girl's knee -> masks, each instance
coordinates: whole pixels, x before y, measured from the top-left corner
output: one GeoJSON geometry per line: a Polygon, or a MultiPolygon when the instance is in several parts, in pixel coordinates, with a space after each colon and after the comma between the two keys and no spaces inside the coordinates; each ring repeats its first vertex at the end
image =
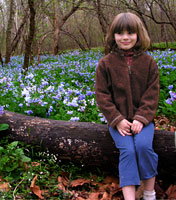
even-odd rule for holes
{"type": "Polygon", "coordinates": [[[135,144],[136,150],[136,152],[144,152],[144,153],[152,150],[152,145],[148,144],[150,143],[143,142],[139,142],[135,144]]]}
{"type": "Polygon", "coordinates": [[[134,156],[135,158],[136,154],[135,148],[124,148],[124,149],[120,151],[121,156],[127,158],[128,157],[133,159],[134,156]]]}

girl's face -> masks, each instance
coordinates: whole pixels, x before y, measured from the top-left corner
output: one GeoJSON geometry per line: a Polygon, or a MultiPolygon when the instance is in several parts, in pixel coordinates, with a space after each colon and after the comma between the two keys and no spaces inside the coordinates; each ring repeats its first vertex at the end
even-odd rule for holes
{"type": "Polygon", "coordinates": [[[116,33],[114,34],[115,40],[119,49],[128,50],[134,47],[137,41],[137,33],[129,33],[129,32],[125,30],[120,33],[116,33]]]}

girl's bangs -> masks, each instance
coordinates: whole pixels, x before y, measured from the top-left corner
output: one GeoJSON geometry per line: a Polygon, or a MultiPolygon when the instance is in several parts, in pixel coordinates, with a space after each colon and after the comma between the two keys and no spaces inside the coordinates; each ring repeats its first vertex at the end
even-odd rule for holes
{"type": "Polygon", "coordinates": [[[131,33],[137,33],[137,24],[136,20],[134,20],[132,16],[123,15],[125,16],[121,16],[121,18],[120,18],[116,21],[114,29],[114,33],[120,33],[124,31],[127,31],[131,33]]]}

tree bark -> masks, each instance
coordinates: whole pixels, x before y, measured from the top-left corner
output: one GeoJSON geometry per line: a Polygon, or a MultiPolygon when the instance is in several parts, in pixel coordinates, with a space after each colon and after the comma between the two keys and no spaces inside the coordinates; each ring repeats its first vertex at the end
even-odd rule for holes
{"type": "Polygon", "coordinates": [[[53,55],[57,55],[57,54],[59,50],[59,35],[60,31],[59,24],[57,16],[56,11],[55,11],[53,19],[54,33],[54,44],[53,51],[53,55]]]}
{"type": "Polygon", "coordinates": [[[12,0],[10,2],[10,13],[7,27],[6,36],[6,50],[5,63],[8,63],[10,61],[11,53],[11,44],[12,30],[14,18],[14,13],[15,15],[14,8],[14,1],[12,0]]]}
{"type": "Polygon", "coordinates": [[[101,8],[101,1],[100,0],[96,0],[94,3],[94,4],[96,8],[99,22],[101,26],[104,37],[104,39],[105,39],[109,24],[108,24],[106,19],[101,8]]]}
{"type": "Polygon", "coordinates": [[[82,51],[86,51],[86,49],[82,44],[75,36],[68,32],[61,29],[61,33],[62,33],[68,36],[74,40],[79,46],[82,51]]]}
{"type": "MultiPolygon", "coordinates": [[[[97,166],[101,168],[108,169],[118,168],[118,159],[119,153],[115,146],[111,137],[108,131],[107,125],[93,123],[83,122],[75,122],[52,120],[36,117],[28,116],[8,111],[5,111],[4,114],[0,115],[0,123],[5,123],[9,124],[9,129],[3,133],[9,136],[13,140],[23,141],[26,143],[37,145],[42,145],[42,147],[47,148],[49,151],[54,153],[60,160],[67,161],[71,161],[75,163],[82,163],[88,166],[97,166]]],[[[159,155],[159,167],[163,173],[172,173],[175,171],[176,163],[175,157],[176,157],[176,143],[175,133],[162,130],[155,130],[154,143],[153,143],[155,152],[159,155]]]]}
{"type": "Polygon", "coordinates": [[[41,60],[40,54],[41,55],[42,44],[45,39],[49,34],[53,33],[53,31],[49,31],[45,33],[40,37],[38,44],[38,49],[37,53],[38,57],[38,64],[40,64],[41,60]]]}
{"type": "Polygon", "coordinates": [[[58,54],[59,48],[59,35],[61,30],[63,26],[71,15],[78,10],[80,6],[83,2],[85,0],[79,0],[75,6],[73,2],[73,6],[72,8],[67,14],[63,16],[61,20],[59,20],[57,15],[56,12],[56,5],[54,1],[54,18],[53,16],[54,22],[53,24],[54,28],[54,43],[53,54],[56,55],[58,54]]]}
{"type": "Polygon", "coordinates": [[[23,69],[27,70],[28,69],[29,59],[31,55],[31,48],[32,44],[35,31],[35,13],[34,4],[34,0],[28,0],[28,4],[30,9],[30,26],[28,38],[26,42],[25,54],[24,61],[23,69]]]}
{"type": "Polygon", "coordinates": [[[3,65],[3,61],[1,51],[0,53],[0,60],[2,67],[3,65]]]}
{"type": "Polygon", "coordinates": [[[16,34],[12,42],[11,47],[11,52],[13,55],[13,53],[16,49],[22,35],[24,29],[24,25],[25,25],[27,21],[29,16],[28,11],[27,12],[26,10],[25,15],[19,28],[18,29],[16,34]]]}

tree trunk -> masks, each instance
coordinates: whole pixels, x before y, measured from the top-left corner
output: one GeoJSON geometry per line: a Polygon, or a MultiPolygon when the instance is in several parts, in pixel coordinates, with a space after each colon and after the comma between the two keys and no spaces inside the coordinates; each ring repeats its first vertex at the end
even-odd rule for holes
{"type": "Polygon", "coordinates": [[[54,2],[54,18],[53,16],[54,21],[53,26],[54,24],[54,43],[53,54],[56,55],[58,54],[59,48],[59,38],[60,30],[61,30],[63,26],[71,15],[78,10],[80,6],[84,1],[85,0],[79,0],[76,4],[76,6],[73,2],[73,6],[72,8],[67,14],[63,16],[63,18],[59,20],[57,15],[56,12],[57,12],[56,9],[56,3],[54,0],[53,4],[54,2]]]}
{"type": "Polygon", "coordinates": [[[18,29],[16,34],[12,42],[11,47],[11,51],[12,55],[13,53],[17,47],[18,44],[22,35],[24,29],[24,25],[25,25],[27,21],[29,16],[28,11],[27,12],[26,10],[25,15],[19,28],[18,29]]]}
{"type": "Polygon", "coordinates": [[[45,33],[40,37],[38,45],[38,53],[37,51],[38,58],[38,64],[40,64],[41,60],[40,53],[41,55],[42,44],[44,40],[49,34],[53,33],[53,31],[49,31],[45,33]]]}
{"type": "Polygon", "coordinates": [[[68,32],[63,30],[61,30],[61,34],[62,33],[68,36],[74,40],[78,45],[82,51],[86,51],[86,49],[82,44],[75,36],[68,32]]]}
{"type": "Polygon", "coordinates": [[[31,48],[32,44],[35,31],[35,13],[34,4],[34,0],[28,0],[28,4],[30,9],[30,25],[29,34],[28,38],[26,42],[25,54],[24,61],[23,69],[27,70],[28,68],[29,60],[31,53],[31,48]]]}
{"type": "Polygon", "coordinates": [[[105,39],[108,27],[109,26],[103,13],[101,7],[101,1],[100,0],[96,0],[96,2],[94,4],[96,8],[99,22],[101,26],[104,37],[104,39],[105,39]]]}
{"type": "Polygon", "coordinates": [[[3,61],[1,51],[0,53],[0,60],[2,67],[3,65],[3,61]]]}
{"type": "Polygon", "coordinates": [[[57,54],[59,50],[59,35],[60,31],[58,19],[56,13],[56,11],[55,11],[53,20],[54,28],[54,44],[53,51],[53,55],[57,55],[57,54]]]}
{"type": "MultiPolygon", "coordinates": [[[[0,117],[0,123],[8,123],[10,127],[4,133],[9,135],[10,138],[14,140],[23,141],[30,144],[38,145],[42,145],[42,147],[47,148],[49,151],[54,153],[60,160],[71,161],[75,163],[82,163],[88,166],[97,166],[105,169],[118,168],[118,159],[119,153],[115,146],[111,137],[108,131],[107,125],[98,124],[94,123],[82,122],[75,122],[52,120],[24,115],[12,112],[6,111],[0,117]]],[[[162,130],[155,130],[154,143],[154,148],[155,152],[159,155],[159,168],[162,173],[171,173],[175,172],[176,162],[175,158],[176,156],[176,146],[175,133],[162,130]]]]}
{"type": "Polygon", "coordinates": [[[6,50],[5,63],[8,63],[10,61],[11,53],[11,41],[12,31],[14,16],[15,12],[14,11],[14,1],[12,0],[10,2],[10,13],[7,27],[6,36],[6,50]]]}

